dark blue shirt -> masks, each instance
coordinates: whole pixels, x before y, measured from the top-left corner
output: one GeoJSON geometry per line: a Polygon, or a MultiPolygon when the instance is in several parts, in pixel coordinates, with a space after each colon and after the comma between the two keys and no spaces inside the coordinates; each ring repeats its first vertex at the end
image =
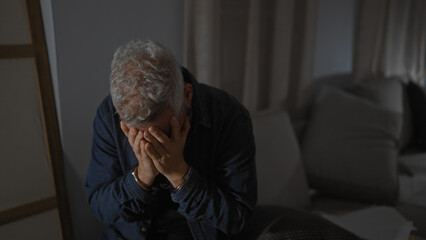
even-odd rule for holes
{"type": "MultiPolygon", "coordinates": [[[[255,146],[251,121],[248,111],[235,99],[224,91],[198,83],[186,69],[182,68],[185,81],[191,83],[193,87],[191,128],[185,145],[184,159],[192,168],[191,174],[181,190],[176,193],[170,193],[171,200],[177,204],[177,212],[185,217],[194,239],[223,239],[227,236],[239,232],[248,221],[257,199],[257,193],[255,161],[255,146]]],[[[139,163],[126,137],[120,127],[120,120],[112,103],[110,95],[99,105],[93,126],[94,128],[91,159],[86,179],[86,189],[91,210],[99,220],[110,225],[104,232],[104,239],[145,239],[156,215],[162,207],[155,191],[147,191],[139,186],[132,175],[133,168],[139,163]]]]}

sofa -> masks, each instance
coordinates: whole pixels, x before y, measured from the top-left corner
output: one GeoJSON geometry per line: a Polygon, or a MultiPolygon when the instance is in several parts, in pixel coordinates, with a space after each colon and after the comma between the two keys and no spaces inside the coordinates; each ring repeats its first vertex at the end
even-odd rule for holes
{"type": "Polygon", "coordinates": [[[406,83],[398,78],[373,78],[355,82],[350,74],[341,74],[314,80],[311,89],[311,96],[303,107],[296,111],[276,110],[252,114],[252,118],[257,149],[256,158],[258,177],[258,204],[254,210],[252,221],[242,233],[239,239],[310,239],[314,236],[318,239],[357,239],[357,237],[323,218],[317,213],[345,213],[374,206],[389,206],[413,223],[417,230],[412,233],[419,239],[426,238],[426,140],[426,132],[423,128],[422,119],[426,120],[426,97],[424,89],[420,86],[406,83]]]}

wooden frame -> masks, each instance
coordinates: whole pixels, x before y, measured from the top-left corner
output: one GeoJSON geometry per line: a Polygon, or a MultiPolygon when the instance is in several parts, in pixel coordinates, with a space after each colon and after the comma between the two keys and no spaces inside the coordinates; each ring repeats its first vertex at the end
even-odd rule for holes
{"type": "Polygon", "coordinates": [[[62,239],[67,240],[73,239],[73,235],[65,181],[64,176],[64,170],[63,157],[57,114],[48,58],[41,9],[39,0],[26,0],[26,5],[29,27],[31,34],[32,44],[14,45],[0,45],[0,59],[17,58],[33,58],[36,68],[38,90],[41,106],[41,111],[42,121],[49,161],[54,187],[55,195],[6,210],[0,212],[0,225],[6,224],[35,214],[58,208],[59,219],[62,235],[62,239]]]}
{"type": "Polygon", "coordinates": [[[26,58],[33,57],[34,55],[33,46],[30,44],[26,45],[6,45],[0,46],[0,59],[17,58],[26,58]]]}

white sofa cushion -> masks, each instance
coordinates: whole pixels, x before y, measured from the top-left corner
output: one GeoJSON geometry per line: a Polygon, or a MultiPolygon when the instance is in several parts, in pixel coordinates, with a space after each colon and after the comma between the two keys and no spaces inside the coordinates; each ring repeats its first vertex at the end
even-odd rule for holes
{"type": "Polygon", "coordinates": [[[260,113],[252,116],[256,146],[256,162],[258,185],[258,205],[271,205],[291,207],[303,207],[309,205],[309,199],[307,182],[301,158],[299,146],[290,120],[286,112],[282,111],[274,113],[260,113]]]}
{"type": "Polygon", "coordinates": [[[348,91],[362,98],[367,99],[385,109],[403,114],[403,120],[401,132],[399,135],[399,145],[400,149],[407,147],[411,142],[412,134],[411,111],[408,104],[408,98],[405,87],[401,79],[397,77],[390,77],[386,78],[382,77],[372,77],[374,78],[366,79],[362,82],[354,84],[348,91]]]}
{"type": "Polygon", "coordinates": [[[402,80],[396,77],[385,78],[375,77],[373,78],[364,80],[363,82],[356,83],[351,87],[348,90],[352,93],[362,98],[368,99],[383,108],[395,112],[402,113],[404,108],[402,99],[403,97],[403,85],[402,80]]]}
{"type": "Polygon", "coordinates": [[[334,88],[324,87],[315,102],[313,111],[304,137],[302,151],[309,182],[311,186],[323,192],[338,196],[381,203],[393,203],[397,198],[398,190],[397,167],[397,159],[398,151],[397,142],[402,123],[402,114],[381,108],[368,101],[334,88]]]}

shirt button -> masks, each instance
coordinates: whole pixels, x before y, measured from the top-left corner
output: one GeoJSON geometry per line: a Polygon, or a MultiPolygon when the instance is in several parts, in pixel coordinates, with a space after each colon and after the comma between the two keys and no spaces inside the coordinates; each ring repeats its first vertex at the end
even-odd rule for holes
{"type": "Polygon", "coordinates": [[[142,228],[141,226],[141,231],[144,232],[146,232],[148,230],[144,225],[142,228]]]}

